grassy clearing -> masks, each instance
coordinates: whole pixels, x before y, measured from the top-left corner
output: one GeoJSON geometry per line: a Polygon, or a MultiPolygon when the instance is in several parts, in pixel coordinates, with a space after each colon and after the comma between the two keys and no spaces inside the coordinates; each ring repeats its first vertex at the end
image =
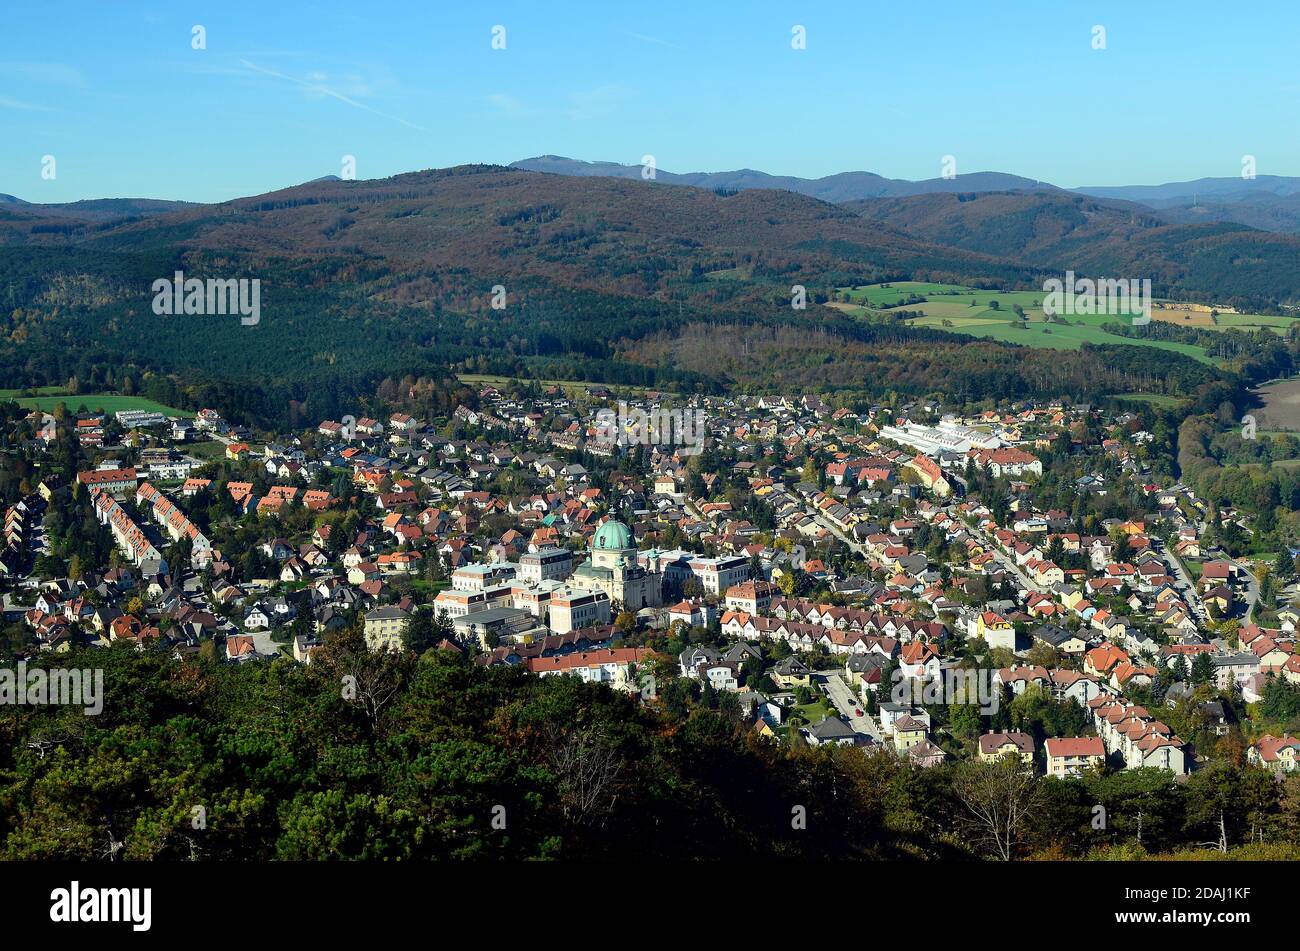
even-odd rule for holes
{"type": "Polygon", "coordinates": [[[752,275],[752,268],[734,267],[733,268],[721,269],[709,272],[704,275],[706,279],[715,280],[749,280],[752,275]]]}
{"type": "Polygon", "coordinates": [[[1175,408],[1188,402],[1187,399],[1158,394],[1138,393],[1105,394],[1109,398],[1131,402],[1138,402],[1160,408],[1175,408]]]}
{"type": "MultiPolygon", "coordinates": [[[[1271,467],[1291,469],[1292,468],[1300,467],[1300,459],[1276,459],[1269,463],[1271,467]]],[[[1239,463],[1240,468],[1250,469],[1260,469],[1265,467],[1265,463],[1239,463]]]]}
{"type": "MultiPolygon", "coordinates": [[[[522,383],[534,383],[540,386],[555,386],[560,388],[571,398],[584,395],[589,388],[599,387],[616,393],[642,393],[649,392],[651,388],[619,384],[607,384],[591,381],[582,381],[547,379],[530,379],[480,374],[457,374],[459,381],[471,386],[504,386],[513,382],[522,383]]],[[[668,392],[663,389],[655,392],[668,392]]]]}
{"type": "Polygon", "coordinates": [[[902,281],[882,284],[837,289],[842,292],[847,292],[853,303],[879,309],[887,309],[902,305],[908,297],[913,295],[930,296],[970,293],[973,289],[960,285],[943,284],[927,282],[902,281]]]}
{"type": "Polygon", "coordinates": [[[59,395],[66,393],[64,388],[56,385],[21,389],[0,389],[0,399],[13,399],[17,397],[32,396],[59,395]]]}
{"type": "Polygon", "coordinates": [[[168,416],[193,417],[192,412],[167,406],[142,397],[128,396],[117,394],[87,394],[69,395],[64,392],[58,392],[52,395],[30,396],[16,396],[18,391],[0,391],[0,399],[12,399],[25,408],[52,412],[61,402],[74,412],[84,405],[90,411],[111,414],[126,410],[140,410],[163,413],[168,416]]]}
{"type": "Polygon", "coordinates": [[[203,461],[213,461],[225,458],[226,445],[213,439],[208,441],[191,443],[186,444],[184,448],[185,453],[203,461]]]}
{"type": "Polygon", "coordinates": [[[793,714],[800,717],[809,725],[815,725],[821,722],[831,715],[830,709],[825,701],[819,700],[812,703],[796,706],[793,714]]]}

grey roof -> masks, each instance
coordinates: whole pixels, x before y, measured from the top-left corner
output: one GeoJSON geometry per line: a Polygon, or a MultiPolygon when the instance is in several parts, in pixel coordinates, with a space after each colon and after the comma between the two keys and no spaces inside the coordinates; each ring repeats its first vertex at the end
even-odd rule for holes
{"type": "Polygon", "coordinates": [[[1215,666],[1221,667],[1228,666],[1258,666],[1260,661],[1254,653],[1247,652],[1230,654],[1211,654],[1211,659],[1215,666]]]}
{"type": "Polygon", "coordinates": [[[821,741],[829,741],[850,738],[855,735],[854,730],[845,722],[837,717],[832,716],[809,728],[809,733],[821,741]]]}
{"type": "Polygon", "coordinates": [[[889,664],[889,658],[874,652],[850,655],[847,665],[847,670],[854,672],[861,672],[873,669],[883,669],[889,664]]]}
{"type": "Polygon", "coordinates": [[[710,647],[697,645],[687,648],[680,653],[679,660],[685,665],[692,667],[702,662],[712,663],[718,661],[722,656],[720,652],[710,647]]]}
{"type": "Polygon", "coordinates": [[[794,673],[808,673],[809,669],[796,655],[791,655],[778,663],[775,668],[776,672],[783,675],[794,673]]]}
{"type": "Polygon", "coordinates": [[[1056,647],[1077,636],[1066,630],[1054,625],[1044,625],[1033,630],[1033,637],[1056,647]]]}
{"type": "Polygon", "coordinates": [[[723,659],[728,662],[738,662],[742,661],[747,657],[754,657],[761,660],[763,656],[760,648],[755,645],[744,642],[737,642],[728,649],[723,655],[723,659]]]}
{"type": "Polygon", "coordinates": [[[404,619],[409,617],[408,613],[395,605],[384,605],[373,609],[365,615],[366,620],[404,619]]]}
{"type": "Polygon", "coordinates": [[[518,621],[533,617],[527,610],[510,607],[496,607],[468,613],[454,620],[454,624],[458,627],[473,625],[483,625],[494,624],[507,621],[518,621]]]}

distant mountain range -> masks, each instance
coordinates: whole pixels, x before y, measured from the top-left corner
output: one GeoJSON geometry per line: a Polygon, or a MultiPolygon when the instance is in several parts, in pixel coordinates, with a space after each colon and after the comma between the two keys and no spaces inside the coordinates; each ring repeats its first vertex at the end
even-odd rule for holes
{"type": "MultiPolygon", "coordinates": [[[[814,179],[772,174],[753,169],[713,172],[673,172],[660,168],[654,173],[656,183],[696,187],[725,193],[757,189],[783,190],[838,204],[939,194],[971,195],[1000,192],[1063,196],[1072,194],[1132,203],[1160,212],[1166,224],[1197,224],[1231,222],[1266,231],[1300,234],[1300,177],[1261,175],[1253,179],[1226,177],[1151,185],[1090,186],[1068,189],[1043,181],[997,171],[985,171],[921,180],[891,179],[868,171],[849,171],[814,179]]],[[[191,207],[196,203],[150,199],[102,199],[50,204],[28,202],[10,194],[0,194],[0,215],[9,212],[49,218],[69,217],[100,222],[152,216],[191,207]]],[[[554,155],[544,155],[513,162],[511,168],[571,177],[643,180],[642,165],[580,160],[554,155]]],[[[340,180],[333,174],[303,183],[314,184],[340,180]]]]}
{"type": "Polygon", "coordinates": [[[1300,178],[1268,175],[1262,175],[1251,180],[1239,177],[1221,178],[1204,178],[1187,182],[1178,182],[1159,185],[1099,186],[1078,188],[1074,191],[1095,196],[1141,202],[1156,207],[1175,204],[1188,200],[1207,199],[1221,202],[1250,200],[1264,195],[1285,196],[1300,195],[1300,178]]]}
{"type": "MultiPolygon", "coordinates": [[[[716,190],[781,189],[836,203],[866,198],[900,197],[937,192],[969,192],[1056,189],[1052,185],[1005,173],[983,172],[959,175],[952,179],[937,178],[919,181],[886,178],[874,173],[862,171],[845,172],[816,179],[774,175],[751,169],[711,173],[700,172],[680,174],[657,169],[654,180],[668,184],[688,185],[716,190]]],[[[581,177],[643,178],[642,166],[602,162],[588,162],[552,155],[546,155],[512,163],[512,168],[581,177]]]]}
{"type": "MultiPolygon", "coordinates": [[[[214,204],[117,198],[44,205],[13,199],[0,204],[0,245],[55,245],[141,251],[149,247],[218,254],[233,248],[252,255],[368,254],[405,262],[396,270],[467,268],[483,278],[537,276],[552,284],[637,296],[668,293],[671,273],[731,268],[751,255],[773,255],[777,266],[811,275],[898,278],[911,274],[1015,286],[1063,271],[1149,276],[1160,293],[1243,307],[1272,307],[1300,302],[1300,236],[1238,220],[1247,209],[1258,219],[1300,210],[1300,179],[1212,180],[1159,186],[1105,189],[1107,196],[1094,196],[994,171],[912,183],[857,171],[815,180],[773,176],[755,171],[679,174],[658,170],[655,182],[643,182],[639,166],[581,162],[549,156],[511,166],[472,166],[404,174],[389,179],[345,181],[329,175],[281,191],[214,204]],[[1136,194],[1165,207],[1115,197],[1136,194]],[[1200,203],[1202,193],[1215,196],[1213,205],[1200,203]]],[[[690,285],[708,296],[718,287],[690,285]]]]}
{"type": "Polygon", "coordinates": [[[72,218],[88,221],[109,221],[123,219],[148,217],[191,207],[196,203],[168,200],[125,198],[95,199],[64,203],[32,203],[8,194],[0,194],[0,214],[10,213],[48,218],[72,218]]]}
{"type": "MultiPolygon", "coordinates": [[[[1168,213],[1166,219],[1169,223],[1234,222],[1269,231],[1300,234],[1300,177],[1261,175],[1251,180],[1238,177],[1210,178],[1156,185],[1094,186],[1064,189],[1050,183],[999,172],[980,172],[915,181],[888,178],[866,171],[845,172],[816,179],[774,175],[750,169],[721,172],[674,173],[657,168],[654,180],[665,183],[732,191],[760,188],[782,189],[837,203],[883,198],[901,198],[938,193],[1024,192],[1074,194],[1133,202],[1168,213]]],[[[510,167],[561,175],[642,179],[642,166],[605,162],[590,162],[552,155],[519,160],[510,167]]]]}

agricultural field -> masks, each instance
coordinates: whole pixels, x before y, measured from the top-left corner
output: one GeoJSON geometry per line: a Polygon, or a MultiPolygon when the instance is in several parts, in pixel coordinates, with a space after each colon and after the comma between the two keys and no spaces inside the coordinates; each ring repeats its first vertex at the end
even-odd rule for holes
{"type": "Polygon", "coordinates": [[[909,296],[916,295],[924,296],[961,295],[979,292],[962,285],[907,281],[857,287],[836,289],[841,293],[847,293],[853,303],[876,309],[886,309],[902,305],[909,296]]]}
{"type": "MultiPolygon", "coordinates": [[[[1085,343],[1147,346],[1179,353],[1205,363],[1214,363],[1202,348],[1182,343],[1117,336],[1102,329],[1103,325],[1122,318],[1104,314],[1070,314],[1049,323],[1042,310],[1043,291],[991,291],[963,286],[922,282],[895,282],[884,284],[837,289],[831,306],[852,316],[871,317],[897,310],[920,312],[923,316],[909,319],[908,324],[1041,348],[1076,349],[1085,343]],[[1025,313],[1023,321],[1016,313],[1017,306],[1025,313]]],[[[1227,310],[1213,313],[1205,306],[1156,300],[1152,315],[1153,319],[1208,329],[1268,329],[1281,335],[1293,319],[1277,316],[1239,314],[1227,310]]]]}
{"type": "Polygon", "coordinates": [[[1153,319],[1183,326],[1214,330],[1238,330],[1248,332],[1258,330],[1268,330],[1281,335],[1295,322],[1295,318],[1277,315],[1243,314],[1229,308],[1220,309],[1200,304],[1158,300],[1154,302],[1152,315],[1153,319]]]}
{"type": "Polygon", "coordinates": [[[1262,408],[1253,410],[1258,431],[1267,432],[1300,432],[1300,378],[1270,382],[1253,391],[1263,402],[1262,408]]]}
{"type": "Polygon", "coordinates": [[[41,396],[50,395],[60,395],[67,391],[61,386],[43,386],[39,387],[26,389],[0,389],[0,400],[6,400],[13,399],[22,395],[41,396]]]}

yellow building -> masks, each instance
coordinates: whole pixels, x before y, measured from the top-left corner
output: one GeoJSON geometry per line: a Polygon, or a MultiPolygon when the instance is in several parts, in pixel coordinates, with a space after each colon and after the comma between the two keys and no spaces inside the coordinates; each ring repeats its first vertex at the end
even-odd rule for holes
{"type": "Polygon", "coordinates": [[[399,650],[403,647],[402,636],[409,621],[408,613],[395,605],[388,605],[373,609],[365,615],[364,630],[367,646],[372,650],[399,650]]]}
{"type": "Polygon", "coordinates": [[[895,747],[899,752],[903,752],[927,739],[927,728],[925,724],[910,716],[904,716],[893,723],[895,747]]]}
{"type": "Polygon", "coordinates": [[[989,732],[979,738],[979,759],[984,762],[993,762],[1006,757],[1018,757],[1027,766],[1032,766],[1034,753],[1033,738],[1026,734],[1017,732],[989,732]]]}
{"type": "Polygon", "coordinates": [[[1048,775],[1062,777],[1080,774],[1089,769],[1100,767],[1105,763],[1105,750],[1101,738],[1097,737],[1048,738],[1045,742],[1048,775]]]}
{"type": "Polygon", "coordinates": [[[806,687],[810,686],[811,680],[811,670],[795,656],[791,655],[779,663],[769,672],[773,682],[784,689],[790,689],[801,686],[806,687]]]}
{"type": "Polygon", "coordinates": [[[987,611],[980,613],[977,620],[977,637],[991,643],[996,640],[1000,640],[1014,634],[1014,626],[1006,619],[995,612],[987,611]]]}

